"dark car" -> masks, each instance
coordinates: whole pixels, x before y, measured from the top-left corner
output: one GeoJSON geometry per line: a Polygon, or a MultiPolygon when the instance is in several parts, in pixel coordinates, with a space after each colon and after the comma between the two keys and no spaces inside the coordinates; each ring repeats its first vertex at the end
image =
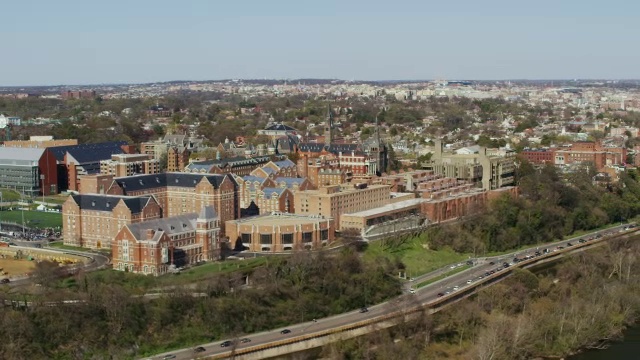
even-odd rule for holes
{"type": "Polygon", "coordinates": [[[493,265],[495,265],[495,263],[496,262],[492,261],[488,264],[493,265]]]}
{"type": "Polygon", "coordinates": [[[445,294],[441,292],[436,295],[439,297],[441,297],[445,295],[445,294]]]}
{"type": "Polygon", "coordinates": [[[207,350],[203,347],[202,346],[194,348],[194,353],[199,353],[204,352],[207,350]]]}
{"type": "Polygon", "coordinates": [[[247,343],[251,342],[251,339],[247,338],[243,338],[242,340],[241,338],[241,343],[247,343]]]}
{"type": "Polygon", "coordinates": [[[281,334],[287,334],[291,333],[291,330],[287,329],[285,329],[281,331],[281,334]]]}
{"type": "Polygon", "coordinates": [[[4,278],[0,280],[0,283],[5,284],[9,283],[10,281],[10,279],[6,278],[4,278]]]}
{"type": "Polygon", "coordinates": [[[579,243],[586,243],[586,240],[585,239],[581,239],[580,238],[579,243]]]}
{"type": "Polygon", "coordinates": [[[232,341],[226,340],[228,341],[224,341],[223,344],[222,342],[220,346],[223,347],[228,347],[232,345],[232,341]]]}
{"type": "Polygon", "coordinates": [[[567,242],[567,246],[573,246],[573,244],[569,242],[568,244],[567,242]]]}
{"type": "Polygon", "coordinates": [[[490,272],[486,272],[485,275],[485,276],[489,276],[492,274],[490,272]]]}
{"type": "Polygon", "coordinates": [[[509,263],[505,262],[504,261],[503,266],[504,268],[508,268],[510,266],[509,263]]]}
{"type": "Polygon", "coordinates": [[[167,354],[169,355],[165,355],[162,359],[164,360],[175,359],[176,357],[176,355],[172,354],[167,354]]]}
{"type": "Polygon", "coordinates": [[[367,307],[363,307],[360,309],[360,313],[365,313],[369,311],[367,307]]]}

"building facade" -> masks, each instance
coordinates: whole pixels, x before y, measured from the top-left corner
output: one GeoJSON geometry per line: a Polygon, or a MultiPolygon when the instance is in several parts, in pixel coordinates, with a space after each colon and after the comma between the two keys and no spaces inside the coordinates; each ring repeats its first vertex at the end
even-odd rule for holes
{"type": "Polygon", "coordinates": [[[109,196],[97,195],[71,195],[62,206],[63,243],[67,245],[97,249],[106,248],[110,249],[112,241],[120,230],[126,225],[152,219],[161,218],[162,212],[156,201],[150,196],[131,197],[123,196],[109,196]]]}
{"type": "Polygon", "coordinates": [[[121,177],[142,174],[157,174],[160,170],[160,165],[158,160],[147,154],[117,154],[111,156],[111,159],[100,161],[100,174],[114,175],[116,177],[121,177]]]}
{"type": "Polygon", "coordinates": [[[227,236],[236,249],[243,247],[251,251],[268,252],[283,252],[299,250],[307,250],[320,248],[334,242],[334,220],[324,217],[274,212],[273,213],[244,218],[227,222],[226,231],[227,236]]]}
{"type": "Polygon", "coordinates": [[[54,156],[48,149],[40,148],[20,148],[0,147],[0,187],[13,189],[28,196],[45,195],[56,194],[58,190],[56,160],[54,156]]]}
{"type": "Polygon", "coordinates": [[[220,222],[212,206],[205,206],[198,214],[194,213],[161,219],[151,220],[125,225],[117,234],[112,244],[112,258],[114,269],[149,275],[160,275],[168,272],[172,266],[177,267],[218,259],[220,255],[220,222]]]}
{"type": "Polygon", "coordinates": [[[353,213],[377,207],[383,206],[389,203],[391,198],[389,186],[385,185],[345,184],[323,187],[313,190],[300,191],[296,193],[295,198],[294,206],[296,214],[307,215],[318,215],[334,219],[336,226],[339,226],[341,213],[353,213]]]}

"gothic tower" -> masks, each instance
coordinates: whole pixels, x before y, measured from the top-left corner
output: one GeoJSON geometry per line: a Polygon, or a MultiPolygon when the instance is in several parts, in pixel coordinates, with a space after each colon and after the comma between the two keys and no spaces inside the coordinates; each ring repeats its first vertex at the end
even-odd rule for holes
{"type": "Polygon", "coordinates": [[[332,134],[333,120],[333,115],[330,104],[327,110],[327,114],[325,122],[324,137],[324,139],[325,147],[329,147],[331,144],[333,140],[332,134]]]}

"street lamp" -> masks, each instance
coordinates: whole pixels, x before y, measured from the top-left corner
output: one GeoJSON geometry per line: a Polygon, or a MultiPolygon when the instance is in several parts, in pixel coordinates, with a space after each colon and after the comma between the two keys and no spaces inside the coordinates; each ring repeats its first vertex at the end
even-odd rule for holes
{"type": "Polygon", "coordinates": [[[45,204],[44,205],[45,200],[45,189],[44,184],[45,176],[46,175],[42,174],[40,175],[40,179],[42,183],[41,192],[42,190],[43,207],[45,204]]]}

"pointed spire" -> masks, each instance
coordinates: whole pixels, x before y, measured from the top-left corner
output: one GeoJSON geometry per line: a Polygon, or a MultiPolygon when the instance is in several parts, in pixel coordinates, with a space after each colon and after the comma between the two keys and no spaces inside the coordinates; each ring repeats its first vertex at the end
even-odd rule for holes
{"type": "Polygon", "coordinates": [[[331,145],[333,139],[332,138],[333,116],[331,106],[329,103],[327,110],[327,114],[325,122],[325,138],[324,143],[325,141],[325,146],[327,146],[331,145]]]}

